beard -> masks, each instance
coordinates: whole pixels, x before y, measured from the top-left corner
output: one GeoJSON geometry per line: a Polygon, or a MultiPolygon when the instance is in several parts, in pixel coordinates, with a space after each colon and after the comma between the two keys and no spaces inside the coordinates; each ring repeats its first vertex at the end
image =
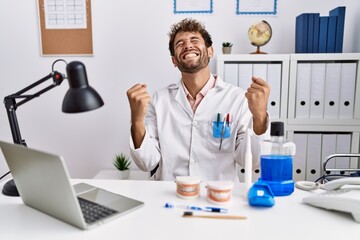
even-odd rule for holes
{"type": "Polygon", "coordinates": [[[207,53],[207,49],[205,48],[200,51],[200,56],[198,59],[191,61],[186,62],[178,56],[175,57],[175,61],[176,65],[181,72],[188,73],[196,73],[208,66],[209,62],[210,62],[210,58],[207,53]]]}

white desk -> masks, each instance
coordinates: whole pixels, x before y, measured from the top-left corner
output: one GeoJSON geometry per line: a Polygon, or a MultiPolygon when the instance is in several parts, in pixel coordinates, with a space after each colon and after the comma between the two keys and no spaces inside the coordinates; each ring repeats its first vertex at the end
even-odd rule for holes
{"type": "MultiPolygon", "coordinates": [[[[1,239],[17,239],[58,240],[72,239],[76,240],[83,239],[127,239],[146,240],[207,239],[232,239],[255,240],[274,239],[278,240],[287,239],[315,240],[320,239],[333,240],[359,238],[360,224],[355,222],[350,214],[327,211],[302,204],[302,197],[312,193],[297,190],[289,197],[277,197],[275,206],[271,208],[254,208],[249,206],[242,196],[241,186],[235,184],[232,202],[227,205],[231,213],[248,216],[248,220],[226,220],[216,219],[182,218],[183,210],[179,208],[169,209],[163,208],[164,202],[175,202],[179,204],[190,204],[204,206],[210,205],[205,198],[206,189],[202,185],[201,197],[195,200],[182,200],[175,196],[175,182],[138,181],[122,180],[73,180],[74,183],[84,182],[101,187],[120,194],[146,202],[144,207],[91,230],[83,231],[37,211],[24,205],[20,198],[0,196],[0,231],[1,239]]],[[[0,187],[5,183],[1,182],[0,187]]]]}
{"type": "MultiPolygon", "coordinates": [[[[94,179],[116,179],[118,178],[117,174],[118,170],[114,169],[104,169],[100,171],[94,176],[94,179]]],[[[131,169],[130,172],[129,176],[129,180],[149,180],[150,178],[150,173],[148,172],[144,172],[140,170],[136,169],[131,169]]]]}

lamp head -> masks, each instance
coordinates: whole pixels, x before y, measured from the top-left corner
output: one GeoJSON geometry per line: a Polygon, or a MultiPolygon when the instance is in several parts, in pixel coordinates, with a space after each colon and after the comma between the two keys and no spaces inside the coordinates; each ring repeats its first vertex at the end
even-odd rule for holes
{"type": "Polygon", "coordinates": [[[62,111],[66,113],[76,113],[88,111],[96,109],[104,105],[102,98],[100,96],[88,83],[86,71],[84,64],[78,61],[75,61],[68,63],[66,68],[67,76],[69,83],[69,89],[66,94],[63,101],[62,107],[62,111]]]}

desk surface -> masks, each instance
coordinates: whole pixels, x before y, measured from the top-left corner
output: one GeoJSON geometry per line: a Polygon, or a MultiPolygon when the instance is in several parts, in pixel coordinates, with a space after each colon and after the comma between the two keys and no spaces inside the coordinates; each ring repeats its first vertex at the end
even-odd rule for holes
{"type": "MultiPolygon", "coordinates": [[[[345,237],[357,237],[360,232],[360,225],[354,221],[350,214],[329,211],[309,206],[302,203],[302,197],[312,193],[296,190],[292,195],[285,197],[277,197],[275,206],[271,208],[256,208],[250,207],[243,197],[242,184],[235,185],[233,190],[232,201],[225,206],[230,209],[230,213],[247,216],[248,220],[232,220],[189,218],[182,218],[184,210],[180,208],[167,209],[163,207],[165,202],[171,202],[190,205],[210,206],[205,197],[206,191],[205,186],[202,186],[200,198],[193,200],[184,200],[175,196],[175,182],[116,180],[73,180],[73,183],[84,182],[145,202],[144,207],[106,223],[91,230],[83,231],[24,205],[20,198],[0,196],[0,211],[1,215],[0,226],[0,234],[2,239],[53,239],[77,239],[135,239],[139,240],[154,239],[173,239],[249,239],[254,240],[275,239],[279,240],[298,239],[341,239],[345,237]]],[[[5,183],[1,182],[0,187],[5,183]]]]}
{"type": "MultiPolygon", "coordinates": [[[[114,169],[104,169],[100,171],[94,176],[94,179],[118,179],[118,174],[117,176],[118,170],[114,169]]],[[[129,180],[149,180],[150,178],[150,173],[148,172],[144,172],[140,170],[136,169],[131,169],[130,172],[128,181],[129,180]]]]}

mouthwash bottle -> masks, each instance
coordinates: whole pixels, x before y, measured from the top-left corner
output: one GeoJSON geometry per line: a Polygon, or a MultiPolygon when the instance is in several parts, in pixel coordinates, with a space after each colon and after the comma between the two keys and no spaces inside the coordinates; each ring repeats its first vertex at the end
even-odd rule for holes
{"type": "Polygon", "coordinates": [[[275,196],[286,196],[291,194],[294,190],[294,182],[292,177],[293,171],[293,157],[295,154],[296,148],[294,143],[286,140],[284,136],[284,122],[272,122],[270,130],[271,134],[271,141],[264,141],[261,146],[261,154],[260,158],[261,176],[259,180],[260,181],[267,184],[270,188],[275,196]]]}

